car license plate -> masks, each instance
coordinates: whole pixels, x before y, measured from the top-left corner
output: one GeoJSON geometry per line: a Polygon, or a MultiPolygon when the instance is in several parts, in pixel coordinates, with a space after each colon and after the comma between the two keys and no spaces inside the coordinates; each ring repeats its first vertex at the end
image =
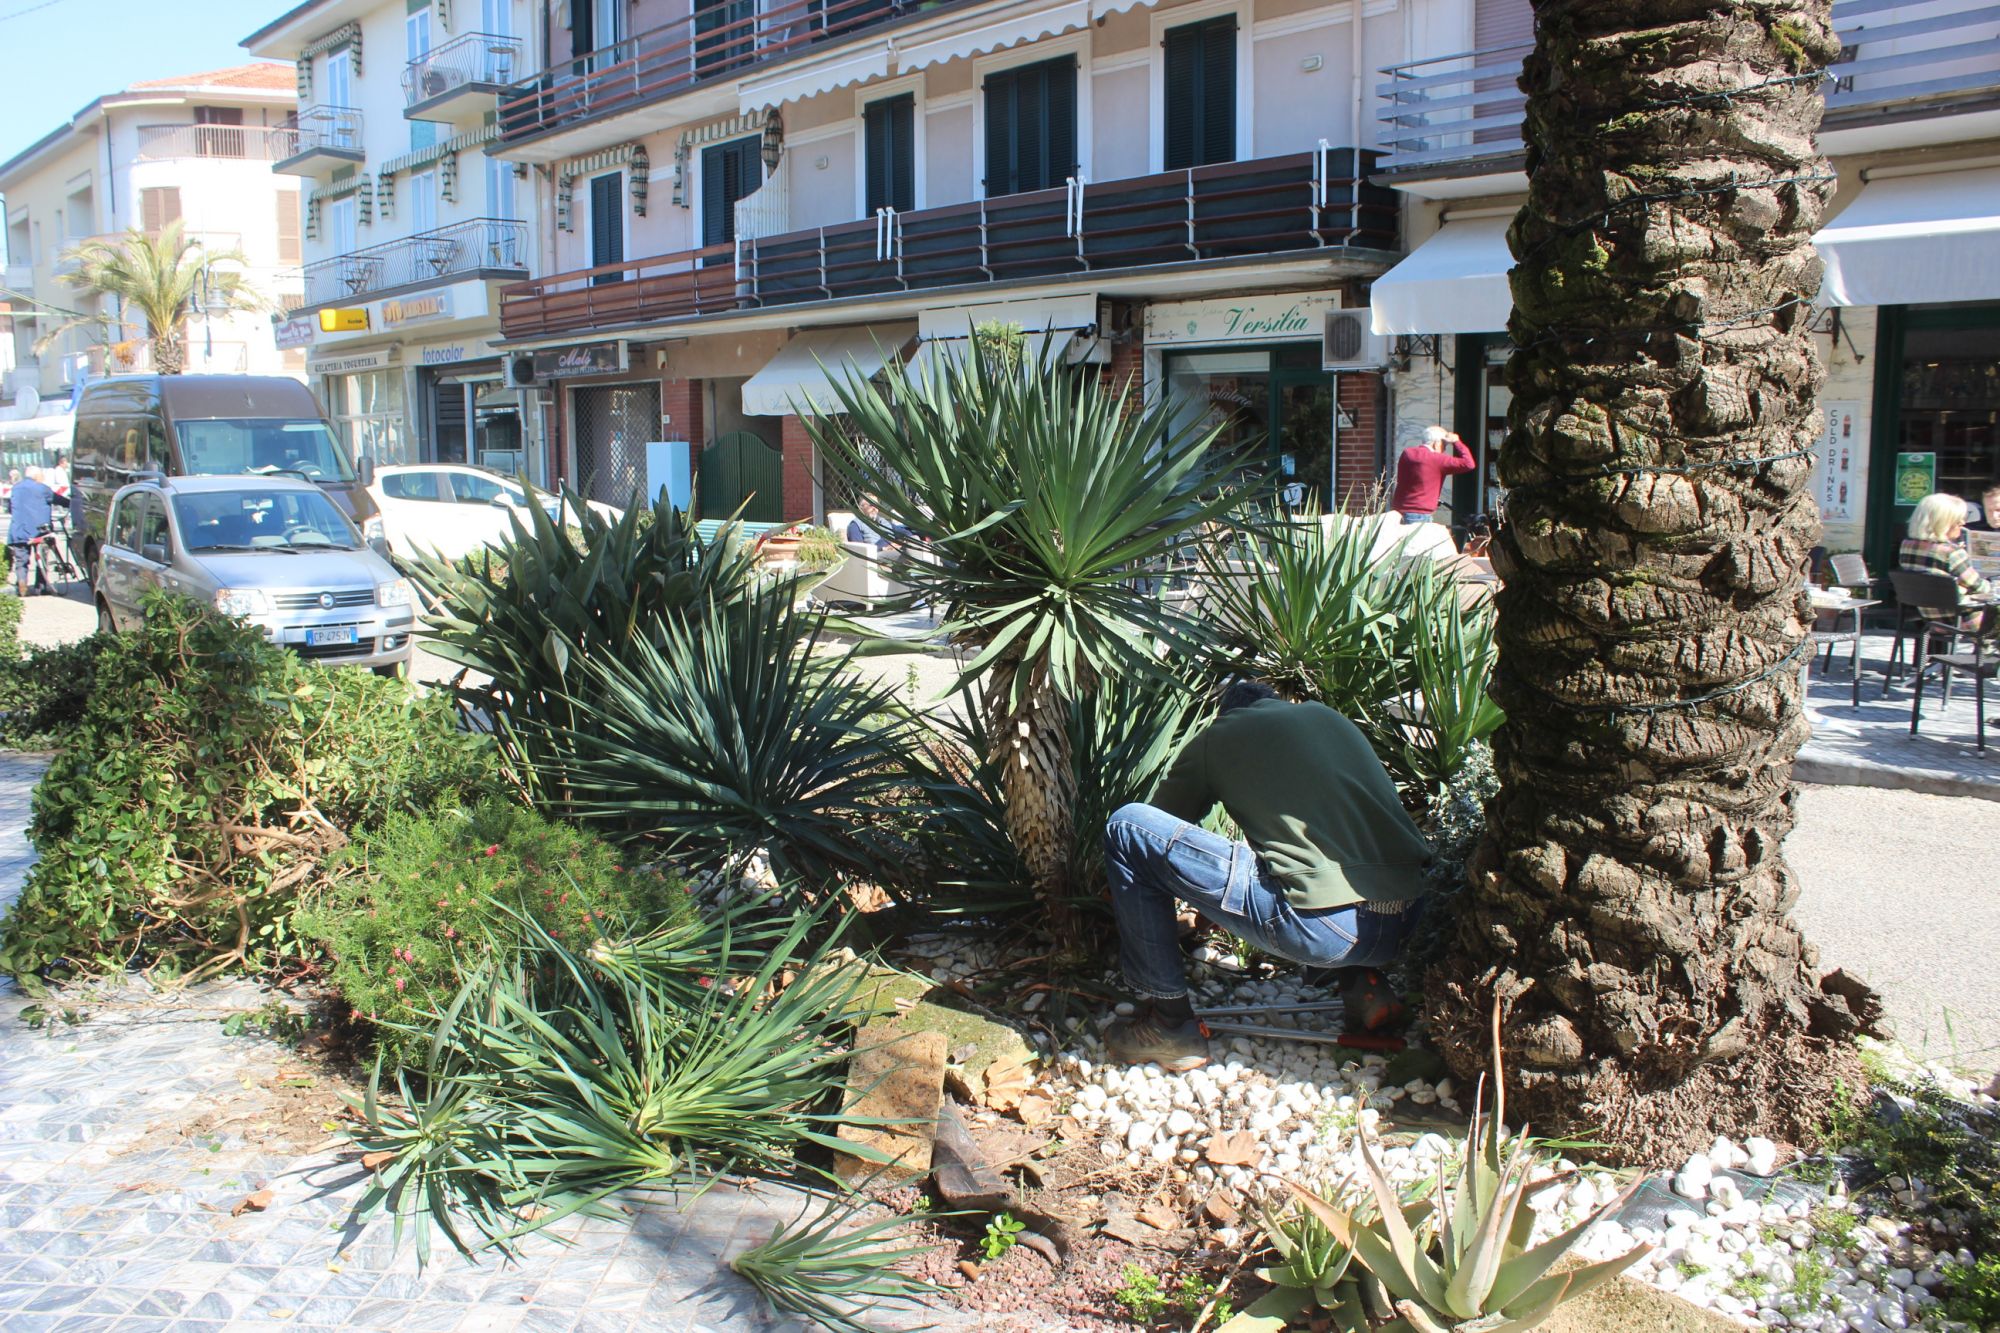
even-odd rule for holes
{"type": "Polygon", "coordinates": [[[307,629],[307,646],[315,647],[349,645],[355,644],[358,640],[357,628],[351,625],[307,629]]]}

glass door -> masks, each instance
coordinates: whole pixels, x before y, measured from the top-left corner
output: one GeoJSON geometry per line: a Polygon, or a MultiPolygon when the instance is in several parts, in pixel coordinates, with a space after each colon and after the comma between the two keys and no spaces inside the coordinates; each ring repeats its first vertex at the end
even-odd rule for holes
{"type": "Polygon", "coordinates": [[[1316,370],[1281,370],[1274,373],[1273,386],[1278,471],[1281,497],[1291,511],[1326,512],[1335,494],[1335,438],[1337,421],[1333,378],[1328,373],[1316,370]]]}

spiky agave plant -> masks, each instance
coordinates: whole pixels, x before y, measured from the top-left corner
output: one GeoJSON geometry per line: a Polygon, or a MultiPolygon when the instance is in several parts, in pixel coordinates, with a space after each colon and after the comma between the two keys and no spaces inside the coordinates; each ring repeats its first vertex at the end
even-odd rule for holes
{"type": "Polygon", "coordinates": [[[383,1099],[374,1083],[357,1106],[364,1124],[350,1136],[376,1174],[357,1206],[357,1220],[392,1215],[399,1242],[406,1226],[414,1228],[420,1262],[427,1261],[434,1227],[462,1254],[493,1246],[509,1251],[520,1238],[578,1212],[598,1212],[616,1192],[678,1185],[704,1188],[724,1171],[796,1171],[798,1150],[811,1144],[875,1161],[866,1148],[834,1138],[836,1123],[891,1123],[839,1112],[851,1028],[873,1016],[857,993],[866,969],[836,961],[831,942],[805,949],[820,914],[800,914],[776,941],[760,940],[754,950],[726,943],[717,975],[696,978],[693,997],[669,987],[646,961],[661,954],[647,946],[575,952],[527,922],[525,946],[511,958],[472,977],[439,1021],[421,1080],[403,1079],[399,1102],[383,1099]],[[788,967],[798,972],[787,987],[773,984],[788,967]]]}
{"type": "Polygon", "coordinates": [[[1164,640],[1191,655],[1207,628],[1154,596],[1150,584],[1216,520],[1239,505],[1230,461],[1211,448],[1216,432],[1162,401],[1139,405],[1053,358],[1027,363],[1011,353],[1005,333],[988,330],[966,355],[935,357],[923,376],[893,371],[877,383],[855,376],[836,381],[841,416],[806,419],[820,457],[913,537],[910,556],[895,561],[895,577],[909,590],[896,606],[942,606],[944,634],[970,653],[962,683],[978,683],[1010,834],[1064,942],[1078,944],[1070,878],[1078,775],[1067,710],[1105,678],[1155,670],[1155,646],[1164,640]]]}
{"type": "Polygon", "coordinates": [[[794,1316],[839,1333],[873,1333],[874,1327],[862,1317],[878,1303],[912,1304],[936,1292],[935,1286],[895,1267],[903,1261],[924,1254],[931,1247],[919,1245],[896,1247],[891,1237],[908,1223],[906,1218],[894,1214],[857,1222],[857,1215],[869,1204],[865,1196],[830,1197],[816,1210],[809,1199],[796,1219],[777,1230],[768,1240],[744,1250],[729,1261],[731,1269],[751,1283],[778,1317],[794,1316]]]}

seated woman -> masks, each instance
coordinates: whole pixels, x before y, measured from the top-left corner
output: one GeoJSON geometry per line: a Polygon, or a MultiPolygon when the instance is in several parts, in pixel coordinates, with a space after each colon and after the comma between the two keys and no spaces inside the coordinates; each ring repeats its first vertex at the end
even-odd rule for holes
{"type": "MultiPolygon", "coordinates": [[[[1917,506],[1908,524],[1908,536],[1900,543],[1899,568],[1906,570],[1944,575],[1957,581],[1963,598],[1991,598],[1995,588],[1973,565],[1960,540],[1967,520],[1967,503],[1956,495],[1940,493],[1927,496],[1917,506]]],[[[1996,625],[1993,611],[1988,609],[1962,619],[1960,628],[1969,633],[1986,634],[1996,625]]],[[[1948,614],[1943,608],[1918,608],[1927,619],[1942,619],[1948,614]]]]}

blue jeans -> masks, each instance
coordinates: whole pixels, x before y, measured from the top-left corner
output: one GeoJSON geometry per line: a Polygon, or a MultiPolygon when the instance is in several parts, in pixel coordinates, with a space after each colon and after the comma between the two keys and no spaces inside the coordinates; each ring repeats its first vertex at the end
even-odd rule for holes
{"type": "Polygon", "coordinates": [[[1420,910],[1415,903],[1400,913],[1384,913],[1363,905],[1305,911],[1292,906],[1279,883],[1266,875],[1248,843],[1233,842],[1151,806],[1134,802],[1119,809],[1106,825],[1106,855],[1113,905],[1120,936],[1122,969],[1132,991],[1141,998],[1172,999],[1186,995],[1187,985],[1176,925],[1176,899],[1191,902],[1205,917],[1266,952],[1307,966],[1381,966],[1397,955],[1420,910]]]}
{"type": "Polygon", "coordinates": [[[1424,524],[1434,522],[1435,512],[1406,512],[1400,514],[1404,525],[1424,524]]]}

